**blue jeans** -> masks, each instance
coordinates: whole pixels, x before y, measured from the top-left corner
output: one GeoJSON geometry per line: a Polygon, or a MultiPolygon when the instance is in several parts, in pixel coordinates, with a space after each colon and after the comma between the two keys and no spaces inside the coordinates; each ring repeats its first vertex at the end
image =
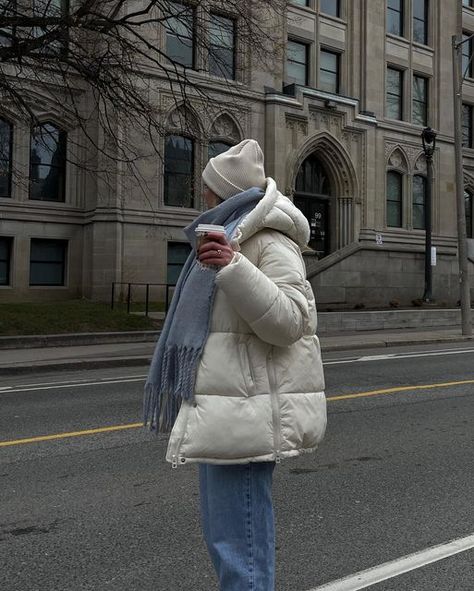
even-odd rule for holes
{"type": "Polygon", "coordinates": [[[202,528],[210,556],[219,579],[220,591],[274,591],[275,559],[275,541],[273,507],[271,492],[274,461],[241,465],[217,465],[201,464],[199,470],[202,528]]]}

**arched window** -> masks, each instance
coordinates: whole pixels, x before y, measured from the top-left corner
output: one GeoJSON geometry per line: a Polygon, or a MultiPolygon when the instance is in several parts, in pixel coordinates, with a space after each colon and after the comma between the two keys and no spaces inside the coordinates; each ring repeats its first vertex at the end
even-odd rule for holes
{"type": "Polygon", "coordinates": [[[208,153],[208,157],[209,159],[218,155],[228,150],[232,145],[231,143],[222,141],[211,141],[210,143],[209,141],[208,153]]]}
{"type": "Polygon", "coordinates": [[[425,229],[425,214],[426,192],[426,177],[419,175],[415,175],[413,178],[413,199],[412,203],[413,213],[413,229],[425,229]]]}
{"type": "Polygon", "coordinates": [[[11,197],[11,186],[12,164],[13,126],[7,121],[1,118],[0,119],[0,198],[7,198],[11,197]]]}
{"type": "Polygon", "coordinates": [[[177,135],[168,135],[165,144],[164,179],[164,204],[169,206],[184,207],[190,208],[194,207],[194,140],[185,136],[177,135]]]}
{"type": "Polygon", "coordinates": [[[324,167],[316,156],[312,154],[303,162],[299,170],[296,180],[296,192],[301,193],[307,193],[321,195],[331,195],[329,180],[324,167]]]}
{"type": "Polygon", "coordinates": [[[387,226],[392,227],[402,227],[402,220],[403,180],[403,176],[401,173],[394,171],[389,171],[387,174],[387,226]]]}
{"type": "Polygon", "coordinates": [[[30,156],[30,199],[37,200],[65,202],[66,148],[67,144],[67,134],[52,123],[48,122],[37,126],[32,130],[30,156]]]}
{"type": "Polygon", "coordinates": [[[467,238],[474,238],[473,217],[473,194],[470,190],[465,190],[464,193],[465,203],[466,225],[466,230],[467,238]]]}

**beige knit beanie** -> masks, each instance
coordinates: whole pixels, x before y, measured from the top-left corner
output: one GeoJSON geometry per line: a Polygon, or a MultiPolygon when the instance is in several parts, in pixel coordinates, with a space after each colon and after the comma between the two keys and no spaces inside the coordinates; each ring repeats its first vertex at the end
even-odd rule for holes
{"type": "Polygon", "coordinates": [[[259,145],[255,140],[246,139],[219,155],[210,159],[202,174],[203,181],[214,193],[224,200],[234,195],[253,187],[265,188],[266,181],[264,169],[264,155],[259,145]]]}

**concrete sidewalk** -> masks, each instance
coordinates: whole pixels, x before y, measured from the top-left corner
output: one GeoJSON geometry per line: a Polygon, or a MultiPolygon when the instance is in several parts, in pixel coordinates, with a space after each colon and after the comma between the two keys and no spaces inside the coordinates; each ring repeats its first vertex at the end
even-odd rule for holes
{"type": "MultiPolygon", "coordinates": [[[[149,364],[154,348],[154,342],[125,342],[102,344],[76,345],[10,349],[0,350],[0,376],[29,373],[73,369],[87,369],[107,367],[143,366],[149,364]]],[[[321,336],[321,342],[323,353],[332,351],[352,349],[383,348],[400,345],[461,342],[474,340],[474,337],[464,337],[459,327],[422,330],[411,329],[334,333],[321,336]]]]}

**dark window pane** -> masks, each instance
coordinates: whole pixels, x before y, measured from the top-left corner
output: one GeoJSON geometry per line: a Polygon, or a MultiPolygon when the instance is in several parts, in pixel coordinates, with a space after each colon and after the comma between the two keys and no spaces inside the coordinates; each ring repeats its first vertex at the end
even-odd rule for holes
{"type": "Polygon", "coordinates": [[[11,251],[12,239],[5,237],[0,237],[0,285],[10,285],[10,269],[11,251]]]}
{"type": "Polygon", "coordinates": [[[386,116],[389,118],[401,120],[403,115],[402,77],[402,72],[392,68],[387,68],[387,74],[386,105],[386,116]]]}
{"type": "Polygon", "coordinates": [[[13,126],[6,121],[0,118],[0,198],[7,198],[11,197],[11,184],[12,162],[12,146],[13,126]]]}
{"type": "Polygon", "coordinates": [[[416,229],[425,229],[425,218],[424,220],[425,212],[426,186],[426,179],[421,176],[417,175],[413,177],[413,227],[416,229]]]}
{"type": "Polygon", "coordinates": [[[194,143],[192,139],[187,138],[180,136],[168,136],[166,139],[165,151],[164,200],[165,205],[184,207],[193,207],[193,184],[194,162],[194,143]]]}
{"type": "Polygon", "coordinates": [[[474,238],[474,230],[473,223],[474,225],[473,214],[473,195],[468,191],[464,192],[465,203],[466,225],[466,232],[468,238],[474,238]]]}
{"type": "MultiPolygon", "coordinates": [[[[38,37],[42,37],[46,35],[51,36],[51,40],[45,40],[38,52],[50,55],[58,55],[67,51],[68,39],[68,35],[67,28],[61,24],[54,24],[50,25],[33,27],[28,34],[33,38],[38,37]]],[[[45,18],[52,17],[57,18],[66,17],[69,12],[69,4],[68,0],[32,0],[32,7],[33,15],[40,18],[45,18]]]]}
{"type": "Polygon", "coordinates": [[[413,76],[413,103],[412,122],[421,125],[427,125],[427,113],[428,109],[427,100],[427,89],[428,83],[427,79],[419,76],[413,76]]]}
{"type": "Polygon", "coordinates": [[[42,285],[46,286],[53,285],[60,286],[65,284],[65,272],[67,245],[67,241],[60,240],[32,239],[30,250],[30,285],[42,285]]]}
{"type": "Polygon", "coordinates": [[[472,116],[472,105],[462,104],[462,143],[463,147],[472,148],[472,123],[473,125],[472,116]]]}
{"type": "Polygon", "coordinates": [[[464,32],[461,39],[465,42],[462,45],[462,74],[471,77],[473,71],[471,57],[473,49],[473,45],[472,40],[467,41],[471,35],[471,33],[464,32]]]}
{"type": "Polygon", "coordinates": [[[167,283],[171,285],[176,285],[178,279],[182,269],[191,251],[191,246],[187,243],[168,243],[167,279],[167,283]]]}
{"type": "Polygon", "coordinates": [[[178,2],[169,2],[169,11],[166,15],[166,19],[164,25],[166,32],[166,55],[175,63],[192,68],[194,65],[194,9],[178,2]]]}
{"type": "Polygon", "coordinates": [[[322,50],[320,51],[320,73],[319,88],[328,92],[335,93],[339,93],[339,54],[322,50]]]}
{"type": "Polygon", "coordinates": [[[338,17],[340,16],[339,0],[320,0],[320,9],[323,13],[338,17]]]}
{"type": "Polygon", "coordinates": [[[387,226],[394,227],[402,227],[402,175],[395,172],[388,172],[387,177],[387,226]]]}
{"type": "Polygon", "coordinates": [[[66,148],[67,134],[48,122],[35,128],[32,132],[30,158],[30,199],[52,201],[65,201],[65,180],[66,148]]]}
{"type": "Polygon", "coordinates": [[[218,155],[228,150],[231,146],[231,144],[224,142],[216,141],[218,142],[211,142],[209,143],[208,152],[208,157],[209,159],[218,155]]]}
{"type": "Polygon", "coordinates": [[[291,0],[291,3],[294,4],[304,6],[309,6],[309,0],[291,0]]]}
{"type": "Polygon", "coordinates": [[[286,79],[288,83],[293,83],[303,85],[307,85],[308,73],[308,45],[289,40],[287,46],[287,72],[286,79]]]}
{"type": "Polygon", "coordinates": [[[210,38],[209,63],[210,73],[214,75],[231,79],[235,79],[235,24],[234,20],[215,14],[211,14],[209,33],[210,38]]]}
{"type": "Polygon", "coordinates": [[[299,169],[296,181],[296,191],[302,193],[307,193],[315,195],[330,195],[331,193],[329,179],[324,166],[316,156],[311,155],[307,158],[306,158],[299,169]]]}
{"type": "Polygon", "coordinates": [[[402,0],[388,0],[387,5],[387,24],[387,33],[394,34],[394,35],[403,36],[403,9],[402,0]]]}

